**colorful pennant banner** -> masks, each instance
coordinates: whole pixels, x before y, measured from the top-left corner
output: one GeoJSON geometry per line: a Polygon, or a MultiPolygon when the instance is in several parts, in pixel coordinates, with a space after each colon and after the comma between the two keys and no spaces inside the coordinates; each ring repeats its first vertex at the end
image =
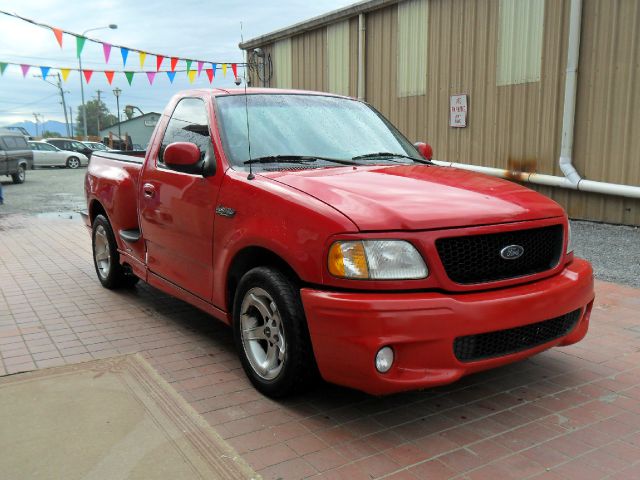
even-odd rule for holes
{"type": "MultiPolygon", "coordinates": [[[[42,28],[48,29],[52,31],[56,41],[61,48],[63,47],[64,35],[74,36],[76,40],[76,56],[80,57],[84,49],[86,41],[102,45],[105,61],[109,63],[112,45],[120,49],[123,63],[126,68],[129,52],[135,52],[139,54],[140,67],[143,68],[147,55],[151,55],[156,57],[156,72],[160,72],[160,67],[164,58],[171,58],[171,71],[175,71],[179,61],[184,61],[186,64],[187,72],[190,72],[193,62],[197,62],[197,76],[201,74],[204,63],[210,63],[203,60],[173,57],[162,54],[127,47],[119,45],[113,45],[102,41],[65,30],[27,18],[11,12],[0,10],[0,14],[16,18],[42,28]]],[[[225,77],[227,65],[244,65],[244,63],[218,62],[222,66],[223,74],[225,77]]],[[[237,77],[237,72],[232,66],[234,73],[237,77]]],[[[215,73],[215,63],[213,63],[213,69],[215,73]]]]}

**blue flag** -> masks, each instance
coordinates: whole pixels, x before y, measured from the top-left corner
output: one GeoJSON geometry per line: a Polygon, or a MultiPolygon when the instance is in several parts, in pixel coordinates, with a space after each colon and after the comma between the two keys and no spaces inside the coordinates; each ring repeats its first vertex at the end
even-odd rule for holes
{"type": "Polygon", "coordinates": [[[171,83],[173,83],[174,79],[176,75],[176,72],[174,71],[166,71],[167,75],[171,83]]]}
{"type": "Polygon", "coordinates": [[[128,57],[129,51],[129,49],[122,47],[121,48],[121,53],[123,61],[123,65],[126,66],[126,62],[128,57]]]}
{"type": "Polygon", "coordinates": [[[44,80],[46,79],[48,74],[50,70],[50,67],[46,66],[40,66],[40,68],[43,79],[44,80]]]}

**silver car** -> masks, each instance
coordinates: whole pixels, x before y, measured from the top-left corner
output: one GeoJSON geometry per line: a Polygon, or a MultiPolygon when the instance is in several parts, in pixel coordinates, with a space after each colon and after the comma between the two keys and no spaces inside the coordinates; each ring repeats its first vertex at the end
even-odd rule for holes
{"type": "Polygon", "coordinates": [[[33,150],[34,162],[34,167],[53,166],[60,166],[74,169],[88,164],[88,158],[83,154],[78,152],[62,150],[50,144],[43,141],[30,141],[28,146],[33,150]]]}

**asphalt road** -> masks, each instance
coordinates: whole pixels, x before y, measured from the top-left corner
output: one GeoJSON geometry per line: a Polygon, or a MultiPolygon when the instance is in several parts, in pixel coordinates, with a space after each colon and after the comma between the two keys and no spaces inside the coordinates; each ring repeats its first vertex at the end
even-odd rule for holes
{"type": "MultiPolygon", "coordinates": [[[[640,288],[640,228],[579,221],[572,221],[573,237],[576,254],[592,262],[597,278],[607,281],[621,283],[640,288]]],[[[83,182],[86,169],[82,168],[76,170],[64,169],[43,169],[28,171],[26,183],[19,185],[13,185],[9,177],[1,177],[4,191],[5,205],[0,207],[0,215],[13,213],[30,214],[40,214],[69,218],[69,214],[86,208],[83,190],[83,182]]]]}

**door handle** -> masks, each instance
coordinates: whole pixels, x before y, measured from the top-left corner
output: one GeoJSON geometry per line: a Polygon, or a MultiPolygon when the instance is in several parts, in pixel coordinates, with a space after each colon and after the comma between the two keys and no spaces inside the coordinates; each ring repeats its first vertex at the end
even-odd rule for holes
{"type": "Polygon", "coordinates": [[[155,187],[151,184],[146,182],[143,186],[143,195],[148,198],[150,198],[154,197],[155,193],[155,187]]]}

